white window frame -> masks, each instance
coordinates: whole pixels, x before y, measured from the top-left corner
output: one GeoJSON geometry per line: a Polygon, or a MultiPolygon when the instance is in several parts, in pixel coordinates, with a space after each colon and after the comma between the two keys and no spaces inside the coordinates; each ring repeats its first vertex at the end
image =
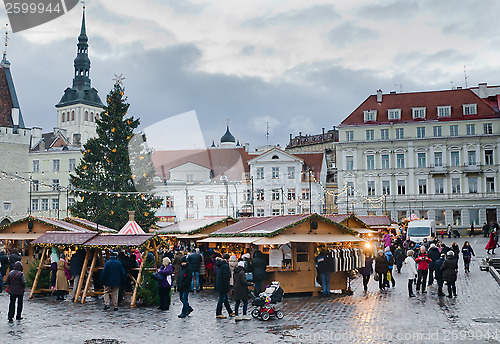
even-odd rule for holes
{"type": "Polygon", "coordinates": [[[272,166],[272,179],[278,179],[280,178],[279,173],[280,175],[280,171],[279,167],[274,166],[273,168],[272,166]]]}
{"type": "Polygon", "coordinates": [[[442,126],[433,126],[433,136],[436,137],[442,137],[442,126]]]}
{"type": "Polygon", "coordinates": [[[32,172],[39,172],[40,170],[40,160],[33,160],[32,172]]]}
{"type": "Polygon", "coordinates": [[[416,107],[412,108],[412,113],[413,119],[420,118],[425,119],[426,117],[426,107],[416,107]]]}
{"type": "Polygon", "coordinates": [[[365,110],[364,112],[363,110],[364,116],[364,122],[369,122],[376,121],[377,119],[377,110],[365,110]]]}
{"type": "Polygon", "coordinates": [[[354,132],[352,131],[346,131],[346,142],[350,142],[354,141],[354,132]]]}
{"type": "Polygon", "coordinates": [[[397,120],[401,119],[401,109],[388,109],[388,119],[391,120],[397,120]]]}
{"type": "Polygon", "coordinates": [[[385,129],[381,129],[381,140],[389,140],[389,129],[383,128],[385,129]]]}
{"type": "Polygon", "coordinates": [[[295,166],[288,166],[287,169],[287,179],[295,179],[295,166]]]}
{"type": "Polygon", "coordinates": [[[437,114],[438,118],[441,117],[450,117],[451,115],[451,106],[437,106],[437,114]]]}
{"type": "Polygon", "coordinates": [[[257,167],[256,170],[256,179],[261,180],[265,179],[264,178],[264,167],[257,167]]]}
{"type": "Polygon", "coordinates": [[[463,109],[463,115],[477,115],[477,104],[464,104],[462,105],[463,109]]]}
{"type": "Polygon", "coordinates": [[[374,170],[375,168],[375,155],[371,154],[366,156],[366,169],[369,170],[374,170]]]}
{"type": "Polygon", "coordinates": [[[450,136],[454,137],[459,136],[459,126],[457,125],[450,125],[450,136]]]}
{"type": "Polygon", "coordinates": [[[425,138],[426,136],[426,128],[424,127],[418,127],[416,128],[417,134],[417,138],[425,138]]]}
{"type": "Polygon", "coordinates": [[[396,135],[396,139],[404,139],[404,128],[396,128],[395,131],[396,135]]]}
{"type": "Polygon", "coordinates": [[[492,123],[484,123],[483,126],[483,133],[486,135],[491,135],[493,132],[492,123]]]}
{"type": "Polygon", "coordinates": [[[475,124],[466,124],[466,132],[467,136],[475,135],[476,134],[475,129],[475,124]]]}
{"type": "Polygon", "coordinates": [[[354,170],[354,157],[352,156],[346,156],[346,170],[354,170]]]}
{"type": "Polygon", "coordinates": [[[390,155],[388,154],[382,154],[381,157],[381,168],[384,169],[390,169],[390,155]],[[386,159],[383,157],[387,157],[386,159]]]}
{"type": "Polygon", "coordinates": [[[366,137],[366,141],[373,141],[375,140],[374,135],[374,130],[372,129],[368,129],[365,131],[366,137]]]}

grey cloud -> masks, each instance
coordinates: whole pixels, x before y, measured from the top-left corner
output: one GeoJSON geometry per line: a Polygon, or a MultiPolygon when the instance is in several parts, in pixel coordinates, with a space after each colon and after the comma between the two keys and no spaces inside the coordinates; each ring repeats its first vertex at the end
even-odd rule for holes
{"type": "Polygon", "coordinates": [[[178,1],[180,0],[156,0],[156,2],[162,5],[166,5],[172,8],[176,13],[181,14],[193,15],[200,14],[207,6],[207,4],[196,4],[186,0],[178,1]]]}
{"type": "Polygon", "coordinates": [[[255,50],[256,50],[255,46],[251,45],[249,45],[242,48],[241,52],[243,55],[250,56],[255,54],[255,50]]]}
{"type": "Polygon", "coordinates": [[[412,64],[413,65],[418,65],[422,67],[429,65],[447,65],[457,63],[466,63],[468,60],[473,58],[471,53],[467,53],[453,49],[444,49],[431,54],[422,53],[421,51],[413,51],[402,54],[396,55],[393,60],[396,65],[401,65],[403,66],[412,64]]]}
{"type": "Polygon", "coordinates": [[[362,7],[357,11],[357,15],[363,18],[368,19],[383,21],[390,19],[393,20],[400,20],[405,21],[412,17],[420,10],[420,6],[418,1],[414,0],[400,0],[398,1],[394,1],[390,3],[376,4],[372,4],[366,5],[362,7]]]}
{"type": "Polygon", "coordinates": [[[338,20],[340,16],[333,5],[322,4],[324,5],[315,5],[304,9],[292,10],[287,12],[283,12],[272,15],[267,15],[260,17],[255,17],[244,21],[242,25],[244,26],[257,27],[262,27],[274,25],[313,25],[317,23],[331,22],[338,20]]]}
{"type": "Polygon", "coordinates": [[[329,31],[328,36],[328,40],[333,44],[339,47],[343,47],[350,44],[368,40],[375,39],[379,37],[379,32],[367,28],[356,26],[350,23],[342,23],[329,31]]]}

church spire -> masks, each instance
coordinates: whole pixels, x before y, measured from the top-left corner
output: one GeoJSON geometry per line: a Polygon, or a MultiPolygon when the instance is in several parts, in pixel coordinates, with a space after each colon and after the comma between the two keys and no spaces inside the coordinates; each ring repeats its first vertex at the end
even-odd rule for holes
{"type": "Polygon", "coordinates": [[[78,36],[77,51],[77,55],[74,61],[75,75],[73,81],[73,88],[84,87],[90,87],[91,83],[89,75],[90,73],[90,60],[88,56],[88,38],[86,33],[85,16],[85,5],[83,9],[82,21],[80,35],[78,36]]]}

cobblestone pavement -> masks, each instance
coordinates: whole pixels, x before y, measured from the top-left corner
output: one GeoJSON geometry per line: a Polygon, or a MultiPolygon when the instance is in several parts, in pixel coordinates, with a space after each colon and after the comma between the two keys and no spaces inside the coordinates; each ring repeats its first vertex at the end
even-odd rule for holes
{"type": "MultiPolygon", "coordinates": [[[[500,343],[499,327],[500,323],[500,287],[488,273],[479,270],[480,259],[487,256],[484,247],[487,239],[481,237],[456,239],[460,246],[469,238],[477,255],[471,265],[471,274],[464,274],[462,260],[457,285],[458,298],[437,298],[436,286],[430,287],[427,294],[419,294],[413,300],[407,297],[406,274],[395,274],[396,287],[384,292],[379,292],[376,283],[371,280],[368,293],[363,293],[360,278],[353,280],[354,296],[322,298],[324,297],[295,296],[286,298],[280,306],[285,310],[285,318],[281,320],[273,319],[266,322],[257,319],[235,323],[233,319],[215,319],[216,295],[209,290],[190,296],[190,302],[195,311],[186,319],[177,318],[181,305],[176,297],[170,311],[162,313],[154,308],[122,308],[115,312],[102,310],[102,300],[91,301],[84,305],[55,301],[53,297],[40,297],[25,302],[24,320],[8,323],[6,317],[8,298],[5,293],[0,295],[0,332],[5,343],[160,343],[168,342],[181,343],[251,343],[331,343],[500,343]]],[[[452,239],[444,239],[449,244],[452,239]]]]}

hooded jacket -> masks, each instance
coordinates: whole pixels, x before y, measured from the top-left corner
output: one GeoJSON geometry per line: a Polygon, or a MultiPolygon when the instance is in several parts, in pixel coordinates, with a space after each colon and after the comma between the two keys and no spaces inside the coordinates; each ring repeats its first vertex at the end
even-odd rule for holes
{"type": "Polygon", "coordinates": [[[234,280],[233,293],[233,298],[236,300],[247,300],[249,299],[248,294],[248,286],[252,284],[248,282],[246,278],[245,269],[242,267],[238,266],[234,269],[233,282],[234,280]]]}
{"type": "Polygon", "coordinates": [[[9,260],[7,255],[3,252],[1,252],[0,255],[0,272],[2,277],[5,276],[6,273],[8,268],[9,268],[9,260]]]}
{"type": "Polygon", "coordinates": [[[193,273],[188,263],[184,266],[183,267],[181,263],[180,268],[180,269],[177,274],[177,290],[180,292],[189,292],[191,289],[191,283],[193,275],[193,273]]]}
{"type": "Polygon", "coordinates": [[[23,267],[22,262],[18,261],[14,263],[13,269],[8,275],[6,283],[9,284],[9,294],[14,295],[23,295],[25,291],[26,282],[25,277],[23,271],[23,267]]]}
{"type": "Polygon", "coordinates": [[[378,273],[386,274],[389,270],[389,266],[387,258],[385,254],[381,255],[377,255],[377,256],[375,259],[375,271],[378,273]]]}
{"type": "Polygon", "coordinates": [[[428,256],[431,260],[431,262],[429,262],[429,269],[433,270],[434,268],[435,270],[435,263],[440,257],[440,253],[438,248],[436,247],[430,247],[428,251],[428,256]]]}
{"type": "Polygon", "coordinates": [[[231,276],[230,268],[227,261],[220,259],[216,261],[217,268],[215,286],[215,290],[220,292],[222,293],[226,293],[230,291],[230,274],[231,276]]]}
{"type": "Polygon", "coordinates": [[[458,268],[457,261],[455,258],[447,257],[441,267],[442,275],[443,280],[447,282],[455,282],[457,278],[457,272],[458,268]]]}
{"type": "Polygon", "coordinates": [[[116,258],[112,256],[105,264],[101,274],[101,280],[104,286],[108,286],[111,287],[115,286],[120,286],[122,279],[125,278],[126,274],[122,265],[116,258]]]}
{"type": "Polygon", "coordinates": [[[167,279],[168,276],[172,276],[174,269],[172,264],[168,264],[167,266],[163,265],[162,264],[158,272],[163,278],[158,280],[158,287],[160,288],[164,288],[171,287],[173,283],[172,284],[172,279],[167,279]]]}

